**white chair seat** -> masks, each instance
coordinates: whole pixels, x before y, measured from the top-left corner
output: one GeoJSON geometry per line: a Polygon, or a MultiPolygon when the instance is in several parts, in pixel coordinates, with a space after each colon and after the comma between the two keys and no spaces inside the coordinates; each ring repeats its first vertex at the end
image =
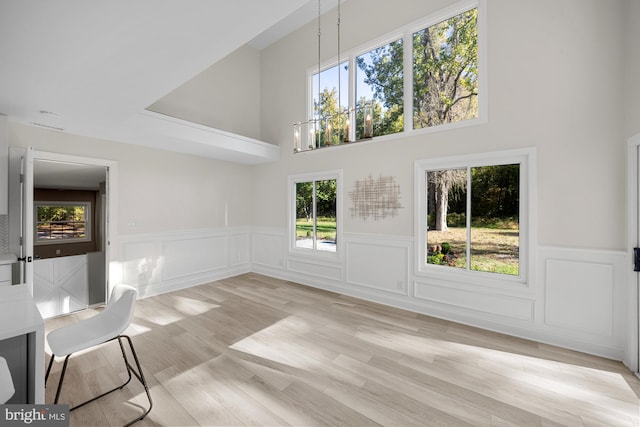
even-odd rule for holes
{"type": "Polygon", "coordinates": [[[45,386],[48,379],[55,357],[65,357],[55,397],[54,404],[58,403],[67,366],[71,354],[117,339],[121,350],[124,363],[129,377],[123,384],[68,409],[72,411],[107,395],[126,386],[134,375],[144,387],[149,403],[149,407],[143,414],[126,424],[128,426],[143,419],[150,412],[153,405],[148,386],[130,337],[123,334],[130,324],[137,295],[137,290],[131,286],[119,285],[113,289],[111,298],[103,311],[93,316],[50,332],[47,336],[47,340],[52,353],[45,377],[45,386]],[[134,360],[135,367],[129,362],[123,342],[127,343],[134,360]]]}
{"type": "Polygon", "coordinates": [[[14,385],[12,379],[6,360],[2,357],[0,357],[0,404],[4,404],[14,395],[15,391],[14,385]]]}
{"type": "Polygon", "coordinates": [[[106,310],[90,318],[61,328],[48,333],[47,340],[52,353],[59,357],[65,356],[103,343],[117,336],[127,328],[128,324],[123,324],[123,319],[116,316],[111,312],[106,310]]]}
{"type": "Polygon", "coordinates": [[[82,320],[74,324],[68,325],[53,331],[47,335],[47,341],[54,355],[60,357],[101,344],[118,336],[129,326],[133,313],[134,305],[138,291],[130,286],[120,285],[113,289],[111,300],[103,311],[90,318],[82,320]]]}

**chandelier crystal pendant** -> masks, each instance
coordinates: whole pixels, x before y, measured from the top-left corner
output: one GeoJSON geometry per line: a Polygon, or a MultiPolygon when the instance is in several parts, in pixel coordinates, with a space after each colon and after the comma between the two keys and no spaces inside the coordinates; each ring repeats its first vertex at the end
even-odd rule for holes
{"type": "Polygon", "coordinates": [[[330,114],[322,114],[322,110],[321,67],[321,0],[318,0],[317,36],[318,40],[318,71],[317,78],[318,86],[317,103],[314,103],[314,110],[310,119],[306,121],[297,122],[293,124],[293,151],[296,153],[373,138],[373,103],[369,102],[357,107],[343,107],[341,103],[341,54],[340,49],[341,1],[337,0],[337,70],[338,74],[337,83],[337,112],[330,114]],[[359,125],[359,129],[355,129],[352,123],[359,125]]]}

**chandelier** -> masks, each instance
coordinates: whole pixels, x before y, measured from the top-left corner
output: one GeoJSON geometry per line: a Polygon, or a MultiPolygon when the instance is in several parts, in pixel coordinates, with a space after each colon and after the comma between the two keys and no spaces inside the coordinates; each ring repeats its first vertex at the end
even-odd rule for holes
{"type": "Polygon", "coordinates": [[[317,36],[318,42],[318,97],[313,108],[312,117],[305,121],[293,123],[293,151],[296,153],[368,139],[373,138],[373,102],[367,102],[355,107],[341,107],[341,61],[340,49],[341,1],[337,0],[337,69],[338,73],[337,86],[337,112],[331,113],[322,113],[321,62],[321,0],[318,0],[317,36]],[[356,130],[352,124],[356,122],[360,123],[360,129],[356,130]]]}

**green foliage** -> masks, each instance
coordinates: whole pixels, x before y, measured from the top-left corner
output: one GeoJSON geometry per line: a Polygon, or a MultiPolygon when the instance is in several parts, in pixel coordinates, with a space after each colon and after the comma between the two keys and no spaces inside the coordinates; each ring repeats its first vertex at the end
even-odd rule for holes
{"type": "Polygon", "coordinates": [[[510,217],[517,217],[519,214],[519,190],[520,168],[519,164],[477,167],[471,169],[472,177],[472,192],[471,197],[472,217],[487,217],[491,218],[510,217]]]}
{"type": "MultiPolygon", "coordinates": [[[[470,253],[470,270],[512,275],[519,275],[519,228],[486,228],[473,226],[470,253]]],[[[427,238],[427,262],[431,264],[447,265],[453,267],[467,269],[466,247],[467,231],[465,227],[452,227],[447,231],[429,231],[427,238]],[[447,246],[451,246],[446,254],[447,246]],[[436,257],[439,253],[443,257],[436,257]]],[[[493,221],[493,225],[499,225],[503,220],[493,221]]]]}
{"type": "Polygon", "coordinates": [[[445,259],[445,255],[439,252],[432,255],[428,255],[427,258],[427,263],[431,264],[440,265],[446,265],[447,263],[445,259]]]}
{"type": "Polygon", "coordinates": [[[327,118],[327,120],[322,121],[318,124],[318,128],[316,136],[316,141],[318,141],[320,146],[336,145],[342,143],[344,138],[346,123],[346,116],[343,114],[339,114],[338,101],[338,97],[336,87],[331,90],[325,88],[320,95],[320,103],[314,106],[315,110],[319,117],[327,118]]]}
{"type": "Polygon", "coordinates": [[[72,221],[83,221],[85,214],[84,206],[65,206],[45,205],[37,206],[37,222],[49,222],[72,221]]]}
{"type": "Polygon", "coordinates": [[[296,212],[297,218],[303,217],[307,219],[311,218],[313,211],[313,188],[314,190],[313,182],[300,182],[296,184],[296,212]]]}
{"type": "Polygon", "coordinates": [[[297,218],[304,218],[308,219],[312,217],[313,213],[314,191],[315,189],[316,213],[317,216],[335,216],[336,212],[336,180],[324,180],[318,181],[300,182],[296,184],[296,212],[297,218]]]}
{"type": "Polygon", "coordinates": [[[477,30],[477,9],[473,9],[413,34],[414,74],[413,102],[414,106],[414,128],[421,128],[477,117],[478,71],[477,30]]]}
{"type": "MultiPolygon", "coordinates": [[[[473,9],[413,34],[413,122],[416,129],[477,117],[478,76],[477,9],[473,9]]],[[[356,58],[358,80],[371,88],[373,99],[359,98],[356,111],[356,139],[362,138],[364,118],[362,107],[367,103],[373,103],[373,135],[378,136],[404,131],[404,50],[403,39],[399,39],[369,52],[356,58]]],[[[320,123],[317,138],[320,146],[339,144],[344,140],[346,118],[339,113],[337,88],[325,88],[314,106],[316,117],[332,116],[327,122],[320,123]]]]}
{"type": "MultiPolygon", "coordinates": [[[[316,231],[318,239],[325,240],[331,240],[335,241],[337,228],[336,223],[336,217],[320,217],[316,223],[316,231]]],[[[296,223],[296,238],[309,238],[313,236],[313,221],[298,220],[296,223]]]]}
{"type": "MultiPolygon", "coordinates": [[[[358,105],[362,107],[365,103],[374,101],[373,123],[374,137],[404,131],[404,98],[403,93],[404,89],[403,54],[403,40],[400,39],[373,50],[355,59],[358,70],[365,74],[363,82],[370,87],[373,93],[373,100],[360,98],[358,105]]],[[[360,124],[365,123],[361,112],[355,121],[360,124]]]]}
{"type": "Polygon", "coordinates": [[[451,251],[451,247],[450,243],[446,242],[443,242],[441,245],[441,253],[444,255],[446,255],[450,253],[451,251]]]}
{"type": "Polygon", "coordinates": [[[475,218],[472,222],[472,227],[484,228],[498,230],[519,230],[519,222],[517,216],[513,216],[511,217],[496,218],[488,217],[483,217],[475,218]]]}

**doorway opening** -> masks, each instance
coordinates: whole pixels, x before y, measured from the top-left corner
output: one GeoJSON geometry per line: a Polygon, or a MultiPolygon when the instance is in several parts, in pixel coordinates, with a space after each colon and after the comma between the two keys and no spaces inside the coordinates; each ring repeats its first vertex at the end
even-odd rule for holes
{"type": "Polygon", "coordinates": [[[20,212],[11,208],[9,221],[13,230],[19,230],[15,251],[20,257],[18,282],[28,284],[43,318],[49,318],[104,304],[109,293],[109,261],[113,255],[110,250],[111,218],[113,219],[116,164],[112,161],[37,151],[15,149],[10,154],[12,167],[20,170],[18,179],[10,179],[10,198],[13,206],[20,206],[20,212]]]}

